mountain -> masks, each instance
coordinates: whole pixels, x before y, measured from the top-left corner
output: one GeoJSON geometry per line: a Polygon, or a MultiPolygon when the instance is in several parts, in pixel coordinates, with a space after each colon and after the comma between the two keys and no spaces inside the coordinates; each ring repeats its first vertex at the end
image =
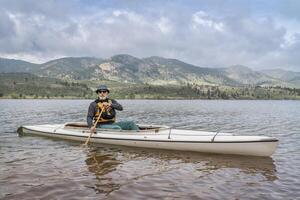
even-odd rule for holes
{"type": "Polygon", "coordinates": [[[92,77],[91,74],[97,69],[97,65],[98,65],[103,62],[103,60],[98,58],[88,57],[69,57],[65,58],[62,58],[50,61],[40,65],[40,67],[38,70],[34,71],[34,73],[40,76],[50,77],[54,78],[77,79],[77,80],[84,79],[88,79],[92,77]]]}
{"type": "Polygon", "coordinates": [[[119,54],[111,57],[107,59],[103,59],[91,57],[68,57],[57,59],[41,64],[35,64],[23,61],[10,59],[0,59],[0,72],[27,72],[40,77],[47,77],[71,81],[76,80],[87,80],[93,83],[99,83],[100,81],[107,80],[125,83],[159,85],[186,85],[186,83],[200,85],[239,86],[253,85],[256,86],[279,86],[300,88],[300,77],[299,73],[284,71],[255,71],[245,66],[240,65],[236,65],[225,68],[205,68],[189,64],[176,59],[171,59],[154,56],[145,58],[137,58],[133,56],[125,54],[119,54]]]}
{"type": "Polygon", "coordinates": [[[281,69],[272,69],[270,70],[262,70],[261,72],[265,74],[274,78],[276,78],[284,81],[289,83],[290,85],[288,86],[293,87],[299,87],[300,83],[300,72],[296,72],[283,70],[281,69]]]}
{"type": "Polygon", "coordinates": [[[132,56],[123,54],[114,56],[100,64],[97,73],[102,76],[106,79],[118,81],[124,81],[136,83],[146,83],[154,85],[161,85],[193,83],[200,84],[216,84],[237,85],[238,83],[221,74],[218,70],[210,68],[203,68],[188,64],[175,59],[169,59],[158,57],[152,57],[140,59],[136,58],[132,56]]]}
{"type": "Polygon", "coordinates": [[[6,59],[6,62],[0,63],[0,72],[28,72],[39,76],[63,79],[68,80],[83,80],[87,79],[94,80],[100,80],[104,79],[122,82],[139,83],[147,83],[155,85],[161,85],[176,84],[178,85],[187,83],[208,84],[212,85],[216,84],[235,85],[239,84],[225,76],[216,69],[208,68],[203,68],[188,64],[175,59],[168,59],[160,57],[152,57],[140,59],[126,54],[122,54],[120,55],[116,55],[108,59],[103,59],[88,57],[70,57],[53,60],[42,64],[34,64],[21,61],[18,67],[13,67],[17,61],[15,60],[6,59]]]}
{"type": "Polygon", "coordinates": [[[253,70],[248,67],[241,65],[234,65],[227,68],[224,68],[223,71],[224,74],[231,79],[241,84],[250,85],[258,85],[262,86],[275,85],[281,85],[285,82],[281,80],[267,75],[263,73],[259,72],[253,70]]]}
{"type": "Polygon", "coordinates": [[[39,76],[63,79],[89,79],[94,72],[98,67],[98,66],[104,59],[89,57],[66,57],[68,58],[63,58],[52,60],[48,62],[41,64],[36,64],[20,60],[0,58],[0,73],[21,72],[26,72],[34,74],[39,76]]]}
{"type": "Polygon", "coordinates": [[[0,73],[18,72],[31,72],[36,70],[39,69],[39,65],[37,64],[32,63],[20,60],[11,59],[1,58],[0,59],[0,73]]]}

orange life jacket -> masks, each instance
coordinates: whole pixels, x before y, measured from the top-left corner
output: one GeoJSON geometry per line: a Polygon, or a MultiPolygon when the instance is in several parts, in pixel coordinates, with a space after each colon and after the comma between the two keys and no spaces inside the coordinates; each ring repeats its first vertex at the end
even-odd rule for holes
{"type": "MultiPolygon", "coordinates": [[[[114,123],[116,120],[116,114],[115,110],[111,108],[107,109],[104,108],[103,103],[103,102],[98,102],[97,105],[97,110],[94,117],[94,123],[96,122],[103,108],[104,109],[102,113],[98,122],[100,124],[110,123],[114,123]]],[[[103,101],[105,102],[112,103],[111,99],[106,101],[103,101]]]]}

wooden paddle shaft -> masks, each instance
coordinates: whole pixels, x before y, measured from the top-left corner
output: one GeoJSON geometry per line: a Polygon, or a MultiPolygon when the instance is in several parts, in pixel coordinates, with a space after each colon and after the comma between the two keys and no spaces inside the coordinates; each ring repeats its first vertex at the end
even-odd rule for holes
{"type": "MultiPolygon", "coordinates": [[[[97,124],[101,117],[102,113],[103,112],[105,108],[103,107],[101,110],[101,111],[97,119],[92,128],[94,128],[92,129],[96,128],[97,124]]],[[[85,145],[87,145],[93,133],[92,131],[84,144],[85,145]]]]}

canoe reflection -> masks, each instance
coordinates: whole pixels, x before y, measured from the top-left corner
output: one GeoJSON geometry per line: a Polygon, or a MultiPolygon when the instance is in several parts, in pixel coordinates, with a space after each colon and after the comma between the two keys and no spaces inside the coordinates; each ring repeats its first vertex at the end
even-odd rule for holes
{"type": "Polygon", "coordinates": [[[180,161],[187,164],[198,163],[202,163],[201,168],[196,170],[205,171],[211,171],[221,169],[229,168],[238,169],[243,172],[249,174],[260,174],[264,176],[268,181],[273,181],[277,180],[276,171],[276,166],[273,159],[270,157],[244,156],[234,155],[210,154],[191,152],[184,152],[172,151],[149,149],[143,149],[139,151],[134,148],[124,148],[123,149],[130,153],[135,155],[134,157],[148,158],[152,158],[170,162],[175,160],[180,161]]]}
{"type": "Polygon", "coordinates": [[[229,168],[236,169],[237,169],[246,174],[254,174],[252,175],[260,174],[265,177],[268,181],[273,181],[277,180],[276,171],[276,167],[274,163],[274,160],[270,157],[253,157],[222,155],[210,155],[212,156],[207,155],[205,156],[200,156],[202,157],[202,161],[206,162],[204,166],[206,167],[199,169],[201,171],[209,171],[210,173],[216,170],[229,168]]]}
{"type": "Polygon", "coordinates": [[[175,168],[179,170],[187,166],[192,166],[190,173],[199,173],[208,175],[218,170],[234,169],[245,174],[254,175],[261,175],[268,181],[274,182],[273,181],[277,180],[276,171],[276,167],[272,158],[268,157],[233,156],[233,155],[199,154],[201,153],[171,151],[147,149],[120,147],[97,146],[88,150],[86,162],[89,171],[95,174],[97,180],[98,180],[93,189],[99,193],[104,193],[107,195],[112,192],[119,189],[124,185],[130,184],[136,180],[144,179],[144,177],[165,173],[174,169],[175,168]]]}

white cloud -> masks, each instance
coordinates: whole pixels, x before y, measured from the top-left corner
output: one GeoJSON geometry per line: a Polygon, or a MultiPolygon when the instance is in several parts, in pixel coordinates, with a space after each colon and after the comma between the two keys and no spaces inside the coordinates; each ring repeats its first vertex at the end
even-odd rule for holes
{"type": "Polygon", "coordinates": [[[257,69],[262,68],[271,68],[284,67],[300,71],[299,59],[297,53],[300,53],[300,43],[299,39],[300,27],[299,21],[288,18],[282,18],[278,15],[272,14],[260,14],[245,12],[241,6],[231,7],[229,12],[206,8],[194,2],[193,6],[184,8],[177,1],[164,5],[154,1],[153,6],[133,8],[127,5],[122,7],[114,4],[107,7],[92,5],[88,6],[76,3],[77,1],[42,2],[30,0],[18,1],[3,1],[0,12],[0,56],[20,58],[27,60],[40,62],[63,56],[93,56],[105,58],[120,53],[127,53],[139,57],[145,57],[154,55],[175,58],[205,67],[223,67],[234,64],[243,64],[257,69]]]}
{"type": "Polygon", "coordinates": [[[168,18],[164,17],[160,17],[160,18],[157,23],[156,23],[159,29],[163,34],[167,34],[171,32],[172,28],[172,26],[168,18]]]}
{"type": "Polygon", "coordinates": [[[138,14],[134,12],[132,12],[121,10],[115,10],[112,12],[112,16],[114,16],[114,17],[119,19],[120,20],[126,20],[130,21],[134,23],[140,24],[144,24],[145,20],[143,16],[138,14]]]}
{"type": "Polygon", "coordinates": [[[193,15],[192,20],[193,18],[193,28],[197,29],[200,25],[201,26],[205,28],[209,28],[217,30],[215,31],[220,31],[220,32],[224,31],[224,24],[222,22],[218,22],[212,18],[206,13],[203,11],[199,11],[194,14],[193,15]]]}
{"type": "Polygon", "coordinates": [[[281,45],[280,45],[284,50],[288,50],[290,48],[294,45],[300,42],[298,38],[297,40],[297,35],[299,35],[300,33],[300,22],[293,19],[291,21],[291,19],[289,20],[281,18],[277,18],[276,21],[276,26],[279,27],[286,27],[286,32],[283,38],[283,41],[281,45]]]}
{"type": "Polygon", "coordinates": [[[48,55],[40,54],[34,54],[18,53],[10,54],[0,53],[0,57],[11,59],[17,59],[38,64],[44,63],[50,60],[57,59],[63,57],[60,55],[52,55],[46,54],[48,55]]]}
{"type": "Polygon", "coordinates": [[[113,16],[118,17],[123,13],[119,10],[115,10],[114,12],[113,10],[113,16]]]}

